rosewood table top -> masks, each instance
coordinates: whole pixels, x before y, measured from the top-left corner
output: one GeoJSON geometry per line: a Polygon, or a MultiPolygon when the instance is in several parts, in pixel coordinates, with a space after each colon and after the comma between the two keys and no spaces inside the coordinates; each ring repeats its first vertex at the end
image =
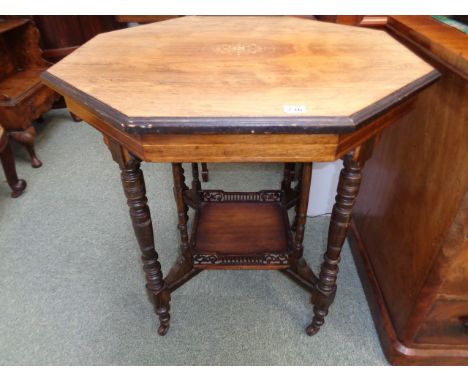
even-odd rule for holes
{"type": "Polygon", "coordinates": [[[189,16],[98,35],[48,70],[43,79],[48,85],[77,102],[91,106],[111,125],[128,133],[227,133],[349,133],[366,124],[384,110],[398,103],[435,79],[437,74],[432,67],[384,32],[290,17],[209,17],[189,16]]]}

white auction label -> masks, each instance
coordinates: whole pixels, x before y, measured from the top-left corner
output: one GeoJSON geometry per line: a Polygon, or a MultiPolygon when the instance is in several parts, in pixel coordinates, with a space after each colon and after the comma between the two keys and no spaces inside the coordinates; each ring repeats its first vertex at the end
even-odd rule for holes
{"type": "Polygon", "coordinates": [[[304,113],[306,112],[306,108],[305,105],[283,105],[283,109],[285,113],[291,113],[295,114],[304,113]]]}

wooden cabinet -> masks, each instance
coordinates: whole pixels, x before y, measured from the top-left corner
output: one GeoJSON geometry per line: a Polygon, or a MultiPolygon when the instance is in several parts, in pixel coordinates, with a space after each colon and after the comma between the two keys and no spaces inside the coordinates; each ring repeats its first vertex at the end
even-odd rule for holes
{"type": "Polygon", "coordinates": [[[31,123],[51,108],[52,104],[58,97],[57,93],[40,82],[39,75],[50,66],[42,57],[42,53],[39,47],[39,33],[30,19],[20,19],[10,18],[8,19],[0,19],[0,122],[9,132],[10,137],[25,145],[31,157],[32,167],[40,167],[42,163],[36,156],[34,150],[35,130],[31,123]]]}
{"type": "Polygon", "coordinates": [[[374,145],[372,156],[365,165],[360,194],[356,202],[351,240],[354,255],[367,295],[384,350],[390,362],[394,364],[468,364],[468,157],[468,95],[467,88],[468,66],[466,58],[468,47],[466,35],[427,16],[389,17],[387,28],[390,33],[436,67],[444,75],[437,83],[420,94],[411,112],[383,133],[380,140],[374,145]]]}
{"type": "Polygon", "coordinates": [[[93,37],[100,33],[107,32],[127,26],[118,22],[114,16],[77,15],[40,15],[38,16],[33,16],[34,21],[38,28],[41,34],[41,46],[44,52],[44,57],[51,62],[57,62],[93,37]]]}

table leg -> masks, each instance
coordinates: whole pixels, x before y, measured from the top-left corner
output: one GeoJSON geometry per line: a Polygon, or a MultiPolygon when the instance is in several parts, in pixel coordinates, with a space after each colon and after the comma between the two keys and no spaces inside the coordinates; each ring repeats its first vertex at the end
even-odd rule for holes
{"type": "Polygon", "coordinates": [[[327,248],[321,268],[318,281],[315,286],[312,296],[311,301],[314,306],[313,310],[314,314],[311,324],[307,327],[306,331],[308,335],[312,335],[316,334],[324,323],[324,318],[328,314],[328,310],[334,299],[336,292],[336,282],[338,270],[338,264],[340,260],[340,253],[345,240],[348,228],[350,224],[352,209],[358,193],[361,180],[361,167],[358,161],[354,158],[351,152],[344,157],[344,167],[341,171],[337,191],[336,201],[333,208],[329,227],[327,248]]]}
{"type": "Polygon", "coordinates": [[[186,188],[185,181],[184,170],[181,163],[173,163],[172,166],[174,185],[174,193],[178,216],[178,229],[180,233],[181,241],[180,247],[181,251],[181,258],[178,262],[182,262],[187,263],[187,267],[191,269],[191,260],[189,250],[189,238],[187,226],[188,218],[188,207],[185,203],[183,194],[186,188]]]}
{"type": "Polygon", "coordinates": [[[291,184],[294,178],[293,173],[294,173],[295,163],[285,163],[284,166],[283,175],[283,179],[281,185],[282,190],[285,192],[291,192],[291,184]]]}
{"type": "MultiPolygon", "coordinates": [[[[301,194],[303,183],[303,164],[299,164],[299,170],[297,178],[297,183],[296,187],[294,191],[295,192],[299,195],[299,198],[302,198],[304,195],[301,194]]],[[[295,232],[298,224],[298,220],[300,215],[299,210],[300,206],[299,199],[295,206],[295,215],[293,223],[291,227],[291,230],[295,232]]],[[[307,196],[306,194],[307,199],[306,210],[305,214],[307,213],[307,209],[309,197],[310,187],[311,178],[309,179],[308,180],[308,185],[306,185],[307,189],[307,196]]],[[[312,167],[311,170],[312,172],[312,167]]]]}
{"type": "Polygon", "coordinates": [[[147,202],[145,184],[143,174],[140,168],[140,160],[125,152],[119,144],[109,139],[109,146],[114,160],[118,163],[121,170],[121,178],[123,187],[126,197],[135,234],[137,238],[142,255],[143,269],[144,269],[147,282],[146,286],[151,295],[156,307],[156,312],[159,317],[160,323],[158,331],[159,335],[164,335],[168,332],[170,319],[169,310],[170,292],[165,288],[161,266],[158,260],[158,255],[155,249],[152,222],[149,208],[147,202]]]}
{"type": "Polygon", "coordinates": [[[296,215],[294,221],[295,228],[294,247],[293,256],[291,260],[291,269],[283,271],[301,284],[303,284],[309,291],[317,281],[317,278],[307,264],[303,256],[304,249],[303,244],[309,196],[309,192],[311,179],[312,163],[304,163],[299,174],[299,196],[296,207],[296,215]]]}
{"type": "Polygon", "coordinates": [[[207,165],[207,163],[203,162],[201,163],[202,169],[202,176],[203,182],[208,182],[209,178],[209,171],[207,165]]]}
{"type": "Polygon", "coordinates": [[[188,208],[184,201],[184,197],[183,194],[186,188],[185,182],[184,169],[180,163],[173,163],[172,167],[174,183],[174,193],[178,215],[178,228],[180,233],[181,239],[181,254],[186,258],[189,254],[188,252],[189,248],[189,239],[187,227],[188,217],[188,208]]]}
{"type": "Polygon", "coordinates": [[[201,184],[199,178],[199,172],[198,163],[193,163],[191,164],[192,168],[192,184],[191,191],[193,200],[198,204],[198,193],[200,192],[201,188],[201,184]]]}
{"type": "MultiPolygon", "coordinates": [[[[178,216],[178,228],[180,232],[181,242],[180,246],[181,252],[165,279],[166,288],[173,291],[188,281],[194,276],[202,270],[193,268],[192,257],[190,249],[189,238],[187,226],[188,218],[188,207],[184,198],[184,193],[188,188],[185,183],[184,169],[180,163],[173,163],[172,166],[174,185],[174,193],[178,216]]],[[[198,163],[192,163],[193,178],[191,194],[192,193],[193,202],[198,206],[198,192],[200,188],[200,182],[198,178],[198,163]]]]}

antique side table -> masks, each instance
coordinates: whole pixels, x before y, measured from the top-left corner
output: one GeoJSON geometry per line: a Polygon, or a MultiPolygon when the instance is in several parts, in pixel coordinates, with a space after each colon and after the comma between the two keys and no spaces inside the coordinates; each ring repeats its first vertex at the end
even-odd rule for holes
{"type": "Polygon", "coordinates": [[[100,131],[121,171],[121,177],[134,229],[141,251],[148,288],[153,297],[160,322],[159,334],[164,335],[169,327],[169,302],[171,293],[204,269],[278,269],[310,291],[314,315],[306,330],[309,335],[315,334],[321,326],[335,295],[339,260],[361,178],[361,167],[373,137],[410,108],[415,94],[438,78],[438,72],[384,32],[331,24],[290,17],[184,17],[157,23],[98,35],[42,75],[42,81],[64,96],[70,111],[100,131]],[[181,241],[181,254],[164,279],[155,248],[152,225],[140,161],[172,163],[174,187],[181,241]],[[315,275],[303,258],[303,244],[312,162],[334,161],[339,158],[345,158],[331,219],[327,247],[319,275],[315,275]],[[248,192],[201,190],[197,162],[285,162],[284,178],[279,189],[248,192]],[[190,187],[186,185],[182,163],[192,163],[193,179],[190,187]],[[302,163],[298,182],[294,186],[290,175],[292,163],[302,163]],[[196,210],[191,235],[187,229],[188,206],[196,210]],[[297,213],[291,226],[287,212],[293,206],[297,213]]]}

